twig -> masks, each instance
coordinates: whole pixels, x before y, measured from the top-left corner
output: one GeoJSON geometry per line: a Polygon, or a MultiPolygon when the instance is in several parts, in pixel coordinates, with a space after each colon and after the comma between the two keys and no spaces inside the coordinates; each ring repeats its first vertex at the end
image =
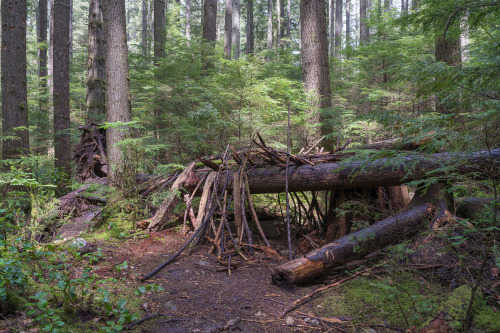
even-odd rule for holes
{"type": "Polygon", "coordinates": [[[155,314],[149,315],[143,318],[131,323],[127,328],[127,330],[129,330],[133,327],[143,323],[148,320],[158,317],[162,316],[166,316],[164,314],[159,313],[155,314]]]}
{"type": "Polygon", "coordinates": [[[289,312],[306,302],[314,296],[326,290],[339,285],[356,277],[363,274],[373,270],[384,265],[386,262],[380,264],[367,269],[356,273],[346,278],[323,287],[321,287],[295,301],[289,306],[284,310],[281,316],[283,317],[289,312]]]}

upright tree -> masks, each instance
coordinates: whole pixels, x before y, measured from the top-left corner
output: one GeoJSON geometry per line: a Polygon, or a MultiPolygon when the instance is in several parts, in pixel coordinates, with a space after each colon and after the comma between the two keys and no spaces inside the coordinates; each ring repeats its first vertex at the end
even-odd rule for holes
{"type": "MultiPolygon", "coordinates": [[[[350,8],[351,2],[350,0],[346,0],[345,2],[346,8],[345,7],[346,13],[346,31],[345,44],[346,48],[349,48],[350,44],[350,8]]],[[[348,52],[347,52],[346,56],[348,59],[349,55],[348,52]]]]}
{"type": "Polygon", "coordinates": [[[217,0],[204,0],[203,13],[203,29],[202,36],[204,40],[211,42],[215,45],[216,37],[216,33],[217,11],[217,0]]]}
{"type": "Polygon", "coordinates": [[[141,40],[142,54],[145,59],[148,54],[149,50],[148,49],[148,41],[147,43],[148,37],[148,7],[149,1],[147,0],[142,0],[142,21],[141,40]]]}
{"type": "Polygon", "coordinates": [[[231,59],[232,39],[232,32],[233,4],[232,0],[226,0],[225,5],[225,13],[224,36],[224,49],[225,55],[227,59],[231,59]]]}
{"type": "Polygon", "coordinates": [[[191,0],[186,0],[185,4],[186,8],[185,19],[186,20],[185,25],[185,36],[187,40],[190,40],[191,38],[191,0]]]}
{"type": "Polygon", "coordinates": [[[239,58],[240,46],[240,8],[241,10],[240,0],[233,0],[232,25],[232,31],[231,35],[232,39],[232,59],[237,59],[239,58]]]}
{"type": "Polygon", "coordinates": [[[366,45],[368,41],[369,31],[369,27],[367,21],[368,0],[360,0],[360,44],[362,45],[366,45]]]}
{"type": "MultiPolygon", "coordinates": [[[[451,27],[450,26],[450,31],[445,35],[438,30],[435,42],[435,59],[439,62],[443,62],[452,67],[461,67],[461,51],[460,28],[458,23],[451,27]]],[[[436,111],[449,114],[456,105],[457,101],[451,99],[444,102],[442,96],[438,93],[436,97],[436,111]]],[[[444,79],[440,77],[436,78],[438,82],[444,79]]]]}
{"type": "Polygon", "coordinates": [[[103,2],[103,14],[106,45],[106,113],[108,123],[115,124],[107,128],[106,133],[107,147],[108,179],[108,185],[123,188],[129,181],[133,180],[133,171],[130,166],[130,162],[126,160],[125,149],[119,145],[121,141],[129,137],[130,132],[126,124],[131,120],[131,109],[130,94],[128,76],[128,55],[126,33],[126,25],[125,0],[107,0],[103,2]],[[122,123],[119,127],[116,123],[122,123]]]}
{"type": "Polygon", "coordinates": [[[246,54],[253,54],[254,50],[254,17],[254,4],[253,0],[247,0],[247,10],[246,31],[246,54]]]}
{"type": "MultiPolygon", "coordinates": [[[[321,109],[331,107],[331,96],[329,70],[328,51],[325,2],[321,0],[300,0],[300,6],[301,28],[303,77],[305,89],[312,97],[312,105],[310,117],[310,123],[315,124],[320,124],[324,120],[321,115],[321,109]]],[[[329,134],[328,128],[324,126],[320,128],[316,127],[321,131],[316,130],[308,139],[309,144],[314,143],[321,135],[329,134]]]]}
{"type": "Polygon", "coordinates": [[[287,19],[286,32],[286,36],[289,41],[290,41],[291,35],[291,0],[287,0],[287,19]]]}
{"type": "Polygon", "coordinates": [[[48,26],[47,22],[48,16],[48,7],[47,0],[39,0],[37,7],[37,21],[38,63],[38,73],[40,82],[39,89],[40,97],[38,103],[38,113],[36,117],[37,131],[37,137],[35,147],[37,155],[46,154],[48,145],[44,144],[45,139],[42,133],[46,133],[49,127],[49,110],[48,105],[49,101],[47,97],[47,74],[48,76],[47,67],[47,38],[48,26]]]}
{"type": "Polygon", "coordinates": [[[102,10],[101,5],[102,0],[89,0],[88,40],[87,48],[88,52],[87,71],[87,94],[86,98],[87,116],[89,122],[102,122],[105,118],[106,111],[105,104],[105,52],[105,45],[102,10]]]}
{"type": "Polygon", "coordinates": [[[335,38],[335,57],[338,59],[342,58],[341,57],[342,41],[343,19],[342,21],[343,11],[343,0],[336,0],[335,7],[335,34],[334,32],[335,38]]]}
{"type": "Polygon", "coordinates": [[[26,64],[26,25],[27,5],[26,0],[1,0],[2,37],[1,60],[2,75],[1,76],[2,106],[2,136],[12,135],[18,137],[20,140],[10,140],[2,142],[2,159],[9,159],[29,152],[28,114],[27,93],[26,64]],[[24,127],[24,129],[17,130],[18,127],[24,127]]]}
{"type": "Polygon", "coordinates": [[[271,50],[272,49],[273,35],[273,0],[268,0],[268,9],[267,13],[268,17],[267,18],[267,50],[271,50]]]}
{"type": "Polygon", "coordinates": [[[160,61],[164,58],[165,54],[166,30],[166,0],[154,0],[154,51],[155,65],[158,65],[160,61]]]}
{"type": "Polygon", "coordinates": [[[333,56],[335,55],[335,33],[334,35],[335,29],[335,1],[337,0],[330,0],[328,1],[329,9],[328,13],[329,15],[328,21],[329,31],[329,54],[333,56]]]}
{"type": "Polygon", "coordinates": [[[282,30],[282,13],[283,7],[282,9],[283,0],[277,0],[276,8],[277,14],[276,36],[276,48],[279,48],[281,44],[282,30]]]}
{"type": "Polygon", "coordinates": [[[53,46],[53,85],[54,121],[54,136],[55,156],[56,160],[55,165],[58,170],[62,173],[63,177],[59,185],[60,191],[65,191],[66,184],[69,180],[72,151],[70,136],[70,113],[69,78],[70,44],[69,38],[70,14],[71,5],[70,0],[54,0],[52,12],[54,28],[52,32],[53,46]]]}

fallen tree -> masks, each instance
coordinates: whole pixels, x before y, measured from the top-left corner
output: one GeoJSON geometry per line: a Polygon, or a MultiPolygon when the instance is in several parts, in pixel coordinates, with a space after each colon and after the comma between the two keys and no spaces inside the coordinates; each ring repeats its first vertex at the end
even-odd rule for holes
{"type": "Polygon", "coordinates": [[[330,269],[341,266],[349,262],[362,257],[386,246],[407,238],[419,231],[421,227],[431,220],[435,210],[433,206],[425,204],[397,214],[356,232],[352,233],[309,253],[304,257],[293,260],[279,266],[272,271],[272,281],[276,284],[280,285],[289,284],[297,284],[318,276],[330,269]]]}

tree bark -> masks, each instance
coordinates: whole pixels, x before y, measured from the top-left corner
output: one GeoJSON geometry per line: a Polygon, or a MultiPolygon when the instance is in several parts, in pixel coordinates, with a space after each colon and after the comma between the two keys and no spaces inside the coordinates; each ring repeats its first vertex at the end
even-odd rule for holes
{"type": "Polygon", "coordinates": [[[54,0],[53,7],[53,16],[54,24],[53,37],[53,78],[54,86],[53,90],[54,108],[54,136],[55,156],[56,160],[55,165],[64,175],[64,176],[58,187],[60,191],[64,191],[65,182],[69,181],[70,174],[71,156],[70,124],[69,74],[70,46],[69,38],[70,34],[69,28],[70,24],[70,0],[54,0]]]}
{"type": "Polygon", "coordinates": [[[215,46],[216,36],[216,32],[217,10],[217,0],[204,0],[204,9],[203,32],[202,37],[207,41],[213,42],[215,46]]]}
{"type": "Polygon", "coordinates": [[[225,21],[224,30],[224,50],[226,57],[226,59],[231,59],[232,39],[232,31],[233,5],[232,0],[226,0],[225,7],[225,21]]]}
{"type": "Polygon", "coordinates": [[[335,9],[335,57],[340,60],[341,56],[342,44],[342,36],[343,24],[342,20],[343,10],[343,0],[336,0],[335,9]]]}
{"type": "Polygon", "coordinates": [[[2,135],[6,136],[11,135],[15,136],[20,140],[13,140],[3,141],[2,146],[2,159],[8,159],[15,158],[29,153],[28,112],[27,95],[26,60],[26,35],[27,5],[26,0],[2,0],[1,5],[2,37],[1,66],[2,70],[1,74],[2,110],[2,135]],[[26,129],[20,130],[13,130],[17,127],[23,127],[26,129]]]}
{"type": "Polygon", "coordinates": [[[369,32],[369,28],[367,22],[367,17],[368,19],[367,12],[368,7],[367,4],[368,0],[360,0],[360,44],[363,45],[367,45],[368,41],[369,32]]]}
{"type": "Polygon", "coordinates": [[[273,0],[268,0],[268,8],[267,13],[268,17],[267,18],[267,50],[271,50],[272,48],[273,34],[273,0]]]}
{"type": "Polygon", "coordinates": [[[344,265],[349,262],[360,258],[372,252],[399,241],[408,238],[417,232],[429,222],[434,213],[434,208],[430,205],[424,204],[412,209],[399,213],[392,217],[385,219],[359,231],[352,233],[309,253],[304,257],[290,261],[275,268],[272,273],[272,281],[276,284],[280,285],[301,283],[320,275],[330,269],[344,265]]]}
{"type": "MultiPolygon", "coordinates": [[[[450,28],[445,37],[441,32],[436,36],[435,45],[435,57],[437,62],[443,62],[452,67],[461,67],[461,52],[460,29],[459,25],[457,23],[455,26],[450,28]]],[[[436,97],[436,111],[443,113],[449,113],[458,106],[457,100],[450,100],[445,103],[441,101],[443,96],[438,93],[436,97]]],[[[441,78],[436,78],[437,80],[441,80],[441,78]]]]}
{"type": "Polygon", "coordinates": [[[105,69],[105,46],[101,0],[89,0],[89,7],[88,40],[87,86],[87,91],[86,102],[88,123],[101,123],[105,118],[106,111],[105,102],[106,76],[105,69]]]}
{"type": "Polygon", "coordinates": [[[158,66],[159,62],[164,58],[165,54],[166,28],[166,4],[165,0],[154,0],[154,7],[153,11],[154,19],[154,51],[155,65],[158,66]]]}
{"type": "Polygon", "coordinates": [[[49,105],[47,86],[47,30],[47,17],[48,13],[47,0],[39,0],[37,7],[37,31],[38,53],[38,73],[40,81],[39,89],[38,112],[36,115],[36,121],[37,133],[34,140],[36,143],[34,148],[36,155],[45,155],[48,153],[47,134],[49,127],[49,112],[48,103],[49,105]]]}
{"type": "Polygon", "coordinates": [[[148,55],[149,55],[148,44],[148,0],[142,0],[142,21],[141,40],[142,54],[145,60],[148,55]]]}
{"type": "Polygon", "coordinates": [[[246,39],[246,54],[253,54],[254,52],[254,4],[253,0],[247,0],[247,6],[246,39]]]}
{"type": "Polygon", "coordinates": [[[335,54],[335,1],[337,0],[329,0],[328,5],[329,3],[329,18],[328,22],[329,26],[329,54],[332,56],[336,55],[335,54]]]}
{"type": "MultiPolygon", "coordinates": [[[[309,112],[309,123],[314,124],[322,123],[321,109],[327,108],[331,107],[331,96],[329,70],[328,49],[326,18],[326,10],[324,1],[318,0],[301,0],[300,4],[302,51],[303,79],[306,92],[312,95],[311,108],[309,112]]],[[[323,126],[318,130],[313,130],[307,139],[309,144],[317,142],[321,135],[330,134],[327,127],[323,126]]]]}
{"type": "Polygon", "coordinates": [[[237,59],[239,58],[240,48],[240,8],[241,8],[240,4],[240,0],[233,0],[232,3],[233,3],[232,20],[232,31],[231,35],[232,39],[232,59],[237,59]]]}
{"type": "Polygon", "coordinates": [[[186,0],[185,7],[186,5],[186,11],[185,18],[186,22],[185,29],[185,36],[187,40],[191,40],[191,0],[186,0]]]}
{"type": "MultiPolygon", "coordinates": [[[[345,45],[346,49],[349,49],[350,43],[350,4],[351,4],[350,0],[346,0],[346,30],[345,45]]],[[[346,59],[349,59],[349,50],[346,53],[346,59]]]]}
{"type": "MultiPolygon", "coordinates": [[[[126,34],[126,25],[125,0],[107,0],[103,2],[103,12],[106,47],[106,110],[108,123],[128,123],[131,118],[131,109],[130,94],[128,76],[128,54],[126,34]]],[[[127,159],[125,148],[119,146],[120,141],[129,138],[129,130],[127,125],[116,127],[109,127],[106,132],[107,148],[107,158],[108,166],[107,170],[108,184],[120,188],[124,188],[128,182],[134,180],[130,163],[127,159]]]]}
{"type": "Polygon", "coordinates": [[[288,40],[288,43],[290,43],[291,37],[291,0],[287,0],[287,17],[286,32],[286,36],[288,40]]]}
{"type": "Polygon", "coordinates": [[[282,20],[282,6],[283,0],[276,0],[277,2],[276,7],[277,15],[277,19],[276,38],[276,48],[279,48],[281,44],[281,40],[282,26],[281,28],[282,20]]]}
{"type": "MultiPolygon", "coordinates": [[[[391,164],[391,158],[381,158],[368,163],[355,162],[347,163],[326,163],[313,166],[307,165],[289,167],[289,192],[311,191],[372,188],[379,186],[397,186],[414,180],[425,179],[431,177],[439,177],[448,178],[449,171],[442,170],[445,165],[453,169],[453,173],[464,174],[470,174],[476,179],[489,179],[489,174],[480,170],[488,170],[493,162],[500,163],[500,149],[494,149],[490,157],[488,151],[483,151],[467,154],[451,153],[425,154],[409,154],[399,157],[395,164],[391,164]],[[435,172],[429,174],[430,170],[435,172]]],[[[252,194],[267,193],[281,193],[285,191],[285,169],[278,167],[269,167],[265,168],[256,168],[248,172],[250,190],[252,194]]],[[[226,187],[231,188],[232,181],[231,179],[226,187]]]]}

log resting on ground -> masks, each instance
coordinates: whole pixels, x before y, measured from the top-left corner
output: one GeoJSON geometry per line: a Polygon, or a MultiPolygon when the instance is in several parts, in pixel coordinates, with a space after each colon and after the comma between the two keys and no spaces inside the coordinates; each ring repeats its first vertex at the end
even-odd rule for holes
{"type": "Polygon", "coordinates": [[[350,234],[309,253],[304,257],[293,260],[279,266],[272,271],[272,281],[276,284],[280,285],[287,284],[295,284],[303,282],[320,275],[330,269],[344,265],[349,262],[360,258],[381,248],[409,237],[419,231],[421,227],[431,220],[435,210],[432,205],[424,204],[409,210],[398,213],[393,216],[378,222],[366,228],[350,234]]]}
{"type": "MultiPolygon", "coordinates": [[[[443,170],[443,166],[450,165],[453,169],[453,173],[470,174],[473,179],[489,179],[490,175],[486,171],[495,163],[497,171],[500,160],[500,149],[495,149],[490,152],[482,151],[468,154],[448,153],[426,154],[417,153],[403,154],[390,158],[380,158],[371,162],[327,163],[312,166],[308,165],[294,166],[289,167],[289,192],[306,191],[315,191],[335,189],[345,189],[368,188],[380,186],[395,186],[414,180],[432,177],[440,177],[447,178],[448,170],[443,170]]],[[[268,193],[280,193],[285,192],[285,168],[278,167],[255,168],[248,172],[248,180],[251,194],[268,193]]],[[[226,187],[231,188],[232,178],[226,187]]]]}

